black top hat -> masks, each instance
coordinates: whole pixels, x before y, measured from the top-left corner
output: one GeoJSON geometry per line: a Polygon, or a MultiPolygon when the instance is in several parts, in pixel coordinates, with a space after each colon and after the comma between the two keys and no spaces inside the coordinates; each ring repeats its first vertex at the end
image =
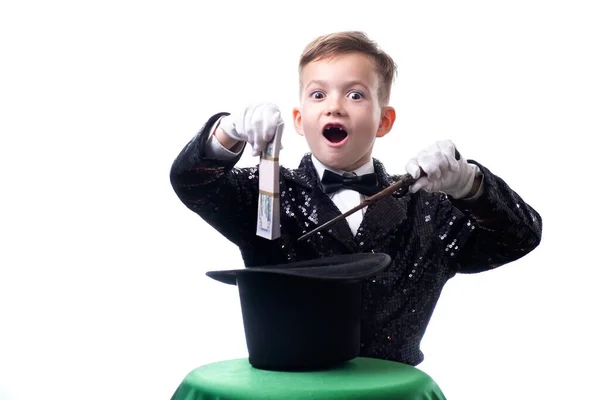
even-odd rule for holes
{"type": "Polygon", "coordinates": [[[285,371],[302,370],[313,370],[329,368],[358,356],[360,349],[360,325],[362,281],[388,267],[391,262],[390,256],[383,253],[365,253],[328,257],[293,263],[233,270],[207,272],[208,276],[221,282],[238,286],[250,365],[261,369],[285,371]]]}

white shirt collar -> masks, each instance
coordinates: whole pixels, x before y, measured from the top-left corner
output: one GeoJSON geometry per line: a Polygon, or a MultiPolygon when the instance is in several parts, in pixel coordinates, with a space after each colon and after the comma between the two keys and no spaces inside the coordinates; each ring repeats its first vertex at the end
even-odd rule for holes
{"type": "MultiPolygon", "coordinates": [[[[325,170],[327,169],[337,174],[342,175],[345,171],[335,169],[328,167],[323,164],[311,153],[311,160],[317,172],[319,179],[322,179],[325,170]]],[[[374,172],[374,166],[373,160],[371,157],[370,160],[358,168],[349,172],[354,172],[358,177],[365,174],[374,172]]]]}

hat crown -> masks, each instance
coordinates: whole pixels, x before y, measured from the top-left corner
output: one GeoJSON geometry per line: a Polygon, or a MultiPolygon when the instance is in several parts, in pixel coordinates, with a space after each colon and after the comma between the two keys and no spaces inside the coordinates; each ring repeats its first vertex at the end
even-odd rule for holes
{"type": "Polygon", "coordinates": [[[207,275],[221,282],[238,286],[250,363],[256,368],[272,370],[313,370],[331,367],[359,356],[360,340],[363,280],[387,268],[391,262],[390,256],[383,253],[362,253],[328,257],[285,264],[224,271],[210,271],[207,275]]]}

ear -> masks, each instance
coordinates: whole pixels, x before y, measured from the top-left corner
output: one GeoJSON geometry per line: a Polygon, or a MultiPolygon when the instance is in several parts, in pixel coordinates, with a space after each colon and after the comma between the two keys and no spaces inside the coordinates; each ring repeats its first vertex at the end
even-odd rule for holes
{"type": "Polygon", "coordinates": [[[375,137],[382,137],[389,133],[393,126],[396,118],[395,108],[391,107],[387,106],[388,107],[382,107],[380,123],[375,137]]]}
{"type": "Polygon", "coordinates": [[[298,107],[294,107],[293,110],[293,116],[294,126],[296,131],[299,135],[304,136],[304,133],[302,127],[302,118],[300,109],[298,107]]]}

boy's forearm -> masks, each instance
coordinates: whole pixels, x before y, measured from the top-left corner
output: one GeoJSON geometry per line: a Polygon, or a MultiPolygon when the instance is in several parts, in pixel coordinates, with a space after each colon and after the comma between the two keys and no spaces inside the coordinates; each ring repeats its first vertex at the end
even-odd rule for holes
{"type": "Polygon", "coordinates": [[[493,174],[479,163],[483,176],[484,193],[476,201],[462,200],[452,200],[453,204],[463,213],[467,215],[469,223],[464,226],[468,231],[473,230],[469,243],[462,246],[461,257],[459,263],[461,272],[478,272],[496,267],[518,259],[536,248],[541,241],[542,229],[542,219],[538,212],[526,202],[501,179],[493,174]]]}
{"type": "MultiPolygon", "coordinates": [[[[185,186],[201,184],[205,181],[213,181],[216,177],[213,175],[224,173],[218,168],[214,168],[215,157],[211,156],[207,157],[204,155],[211,150],[206,146],[209,136],[214,142],[218,141],[217,135],[211,136],[214,132],[214,126],[225,113],[221,113],[213,116],[205,123],[198,134],[194,136],[181,151],[174,161],[171,170],[171,179],[176,188],[181,185],[185,186]],[[211,161],[207,163],[207,159],[211,161]]],[[[237,160],[235,155],[224,160],[230,169],[237,160]]]]}
{"type": "MultiPolygon", "coordinates": [[[[234,243],[240,243],[241,237],[256,229],[256,215],[247,212],[240,204],[251,204],[251,208],[257,209],[255,203],[257,198],[258,178],[255,172],[241,169],[234,173],[230,173],[242,154],[231,154],[226,157],[220,157],[214,154],[206,155],[209,150],[207,145],[209,137],[214,142],[219,141],[214,128],[222,114],[213,115],[201,129],[179,153],[172,165],[170,176],[172,186],[179,199],[190,209],[206,221],[234,243]]],[[[242,149],[245,142],[240,142],[242,149]]]]}

